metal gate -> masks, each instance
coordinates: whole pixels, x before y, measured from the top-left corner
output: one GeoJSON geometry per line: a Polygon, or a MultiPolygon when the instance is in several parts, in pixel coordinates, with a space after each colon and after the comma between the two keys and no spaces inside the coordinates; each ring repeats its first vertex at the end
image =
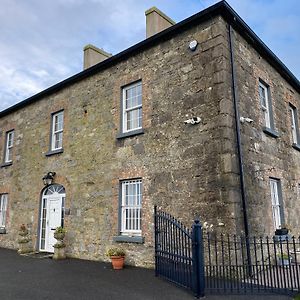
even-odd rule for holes
{"type": "Polygon", "coordinates": [[[196,220],[192,227],[192,230],[188,229],[179,221],[170,215],[162,211],[158,211],[156,205],[154,209],[155,237],[155,275],[162,277],[180,286],[190,290],[198,297],[204,296],[204,273],[203,254],[202,233],[202,229],[200,223],[196,220]]]}
{"type": "Polygon", "coordinates": [[[158,211],[155,206],[155,274],[191,291],[198,297],[204,296],[205,292],[210,293],[234,294],[275,293],[293,295],[300,292],[300,239],[288,235],[284,236],[264,237],[251,237],[220,235],[210,232],[203,233],[201,223],[197,219],[190,230],[172,216],[162,211],[158,211]]]}

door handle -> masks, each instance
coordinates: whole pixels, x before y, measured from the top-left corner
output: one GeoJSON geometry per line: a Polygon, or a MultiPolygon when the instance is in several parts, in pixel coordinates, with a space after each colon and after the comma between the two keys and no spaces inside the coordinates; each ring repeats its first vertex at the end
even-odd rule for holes
{"type": "Polygon", "coordinates": [[[56,228],[51,228],[51,230],[56,230],[56,228]]]}

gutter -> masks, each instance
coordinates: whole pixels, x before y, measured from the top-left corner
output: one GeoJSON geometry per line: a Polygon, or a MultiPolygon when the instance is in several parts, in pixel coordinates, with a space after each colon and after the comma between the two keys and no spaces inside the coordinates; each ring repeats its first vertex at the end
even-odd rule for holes
{"type": "Polygon", "coordinates": [[[252,274],[251,265],[251,256],[249,240],[249,228],[247,208],[244,175],[243,156],[241,144],[240,123],[240,118],[238,106],[238,96],[236,82],[235,62],[234,58],[233,47],[232,26],[230,24],[229,26],[228,36],[229,38],[230,59],[231,67],[232,91],[232,96],[234,105],[235,119],[235,124],[237,144],[238,159],[239,163],[240,184],[242,205],[244,226],[247,260],[248,273],[251,277],[252,274]]]}

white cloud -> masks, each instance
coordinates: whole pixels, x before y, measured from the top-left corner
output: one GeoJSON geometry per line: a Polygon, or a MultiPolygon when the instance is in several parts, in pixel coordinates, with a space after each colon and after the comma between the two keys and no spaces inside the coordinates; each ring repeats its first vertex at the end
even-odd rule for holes
{"type": "MultiPolygon", "coordinates": [[[[156,6],[176,21],[179,21],[216,2],[211,0],[125,0],[42,0],[0,0],[0,59],[1,63],[0,72],[0,111],[82,70],[82,52],[83,46],[90,43],[95,45],[115,54],[145,38],[145,20],[144,11],[152,6],[156,6]]],[[[294,0],[284,2],[280,0],[272,0],[272,4],[268,1],[252,0],[233,0],[228,1],[270,47],[299,76],[300,63],[298,56],[300,45],[298,30],[299,24],[300,5],[294,0]]]]}

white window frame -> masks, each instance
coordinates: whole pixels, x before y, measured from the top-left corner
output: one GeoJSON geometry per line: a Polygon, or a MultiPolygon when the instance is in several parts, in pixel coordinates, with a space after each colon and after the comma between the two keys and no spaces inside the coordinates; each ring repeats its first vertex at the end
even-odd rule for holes
{"type": "Polygon", "coordinates": [[[297,122],[296,118],[297,114],[296,112],[296,108],[290,105],[289,107],[291,120],[291,127],[293,143],[298,144],[298,135],[297,122]]]}
{"type": "Polygon", "coordinates": [[[6,226],[7,209],[8,199],[8,194],[1,194],[0,197],[0,228],[5,228],[6,226]]]}
{"type": "Polygon", "coordinates": [[[270,178],[269,180],[270,184],[271,197],[272,209],[272,214],[274,226],[275,230],[280,229],[283,224],[282,214],[283,212],[282,202],[281,195],[279,192],[280,184],[281,184],[279,179],[270,178]]]}
{"type": "Polygon", "coordinates": [[[259,95],[261,107],[264,113],[265,125],[267,128],[271,128],[271,121],[270,106],[269,91],[269,87],[264,84],[260,81],[259,82],[259,95]],[[265,102],[264,104],[261,96],[260,89],[262,89],[263,94],[265,102]]]}
{"type": "Polygon", "coordinates": [[[13,148],[14,142],[14,130],[12,130],[6,133],[6,139],[5,156],[5,163],[13,162],[12,161],[13,148]]]}
{"type": "Polygon", "coordinates": [[[135,179],[133,180],[129,180],[121,181],[121,231],[121,235],[125,235],[132,236],[130,235],[140,236],[142,231],[141,229],[142,211],[142,179],[135,179]],[[132,186],[135,193],[131,195],[126,194],[126,187],[132,186]],[[129,197],[127,197],[127,204],[126,201],[126,196],[131,196],[134,203],[128,203],[129,197]]]}
{"type": "MultiPolygon", "coordinates": [[[[139,86],[143,87],[142,86],[142,81],[138,81],[138,82],[128,85],[122,88],[122,120],[123,118],[122,126],[122,130],[124,133],[129,132],[140,129],[142,128],[142,124],[143,120],[141,118],[141,126],[133,127],[135,128],[128,129],[127,122],[127,120],[129,112],[136,110],[142,109],[142,103],[133,107],[127,108],[126,107],[126,92],[131,89],[136,88],[139,86]]],[[[142,98],[142,87],[141,90],[141,95],[140,95],[142,98]]]]}
{"type": "Polygon", "coordinates": [[[59,150],[63,148],[63,137],[64,119],[64,111],[59,111],[59,112],[52,114],[52,128],[51,145],[51,149],[52,151],[59,150]],[[62,124],[61,129],[59,129],[55,130],[56,121],[61,114],[62,116],[62,124]],[[56,148],[57,135],[59,135],[61,132],[61,146],[57,147],[56,148]]]}

